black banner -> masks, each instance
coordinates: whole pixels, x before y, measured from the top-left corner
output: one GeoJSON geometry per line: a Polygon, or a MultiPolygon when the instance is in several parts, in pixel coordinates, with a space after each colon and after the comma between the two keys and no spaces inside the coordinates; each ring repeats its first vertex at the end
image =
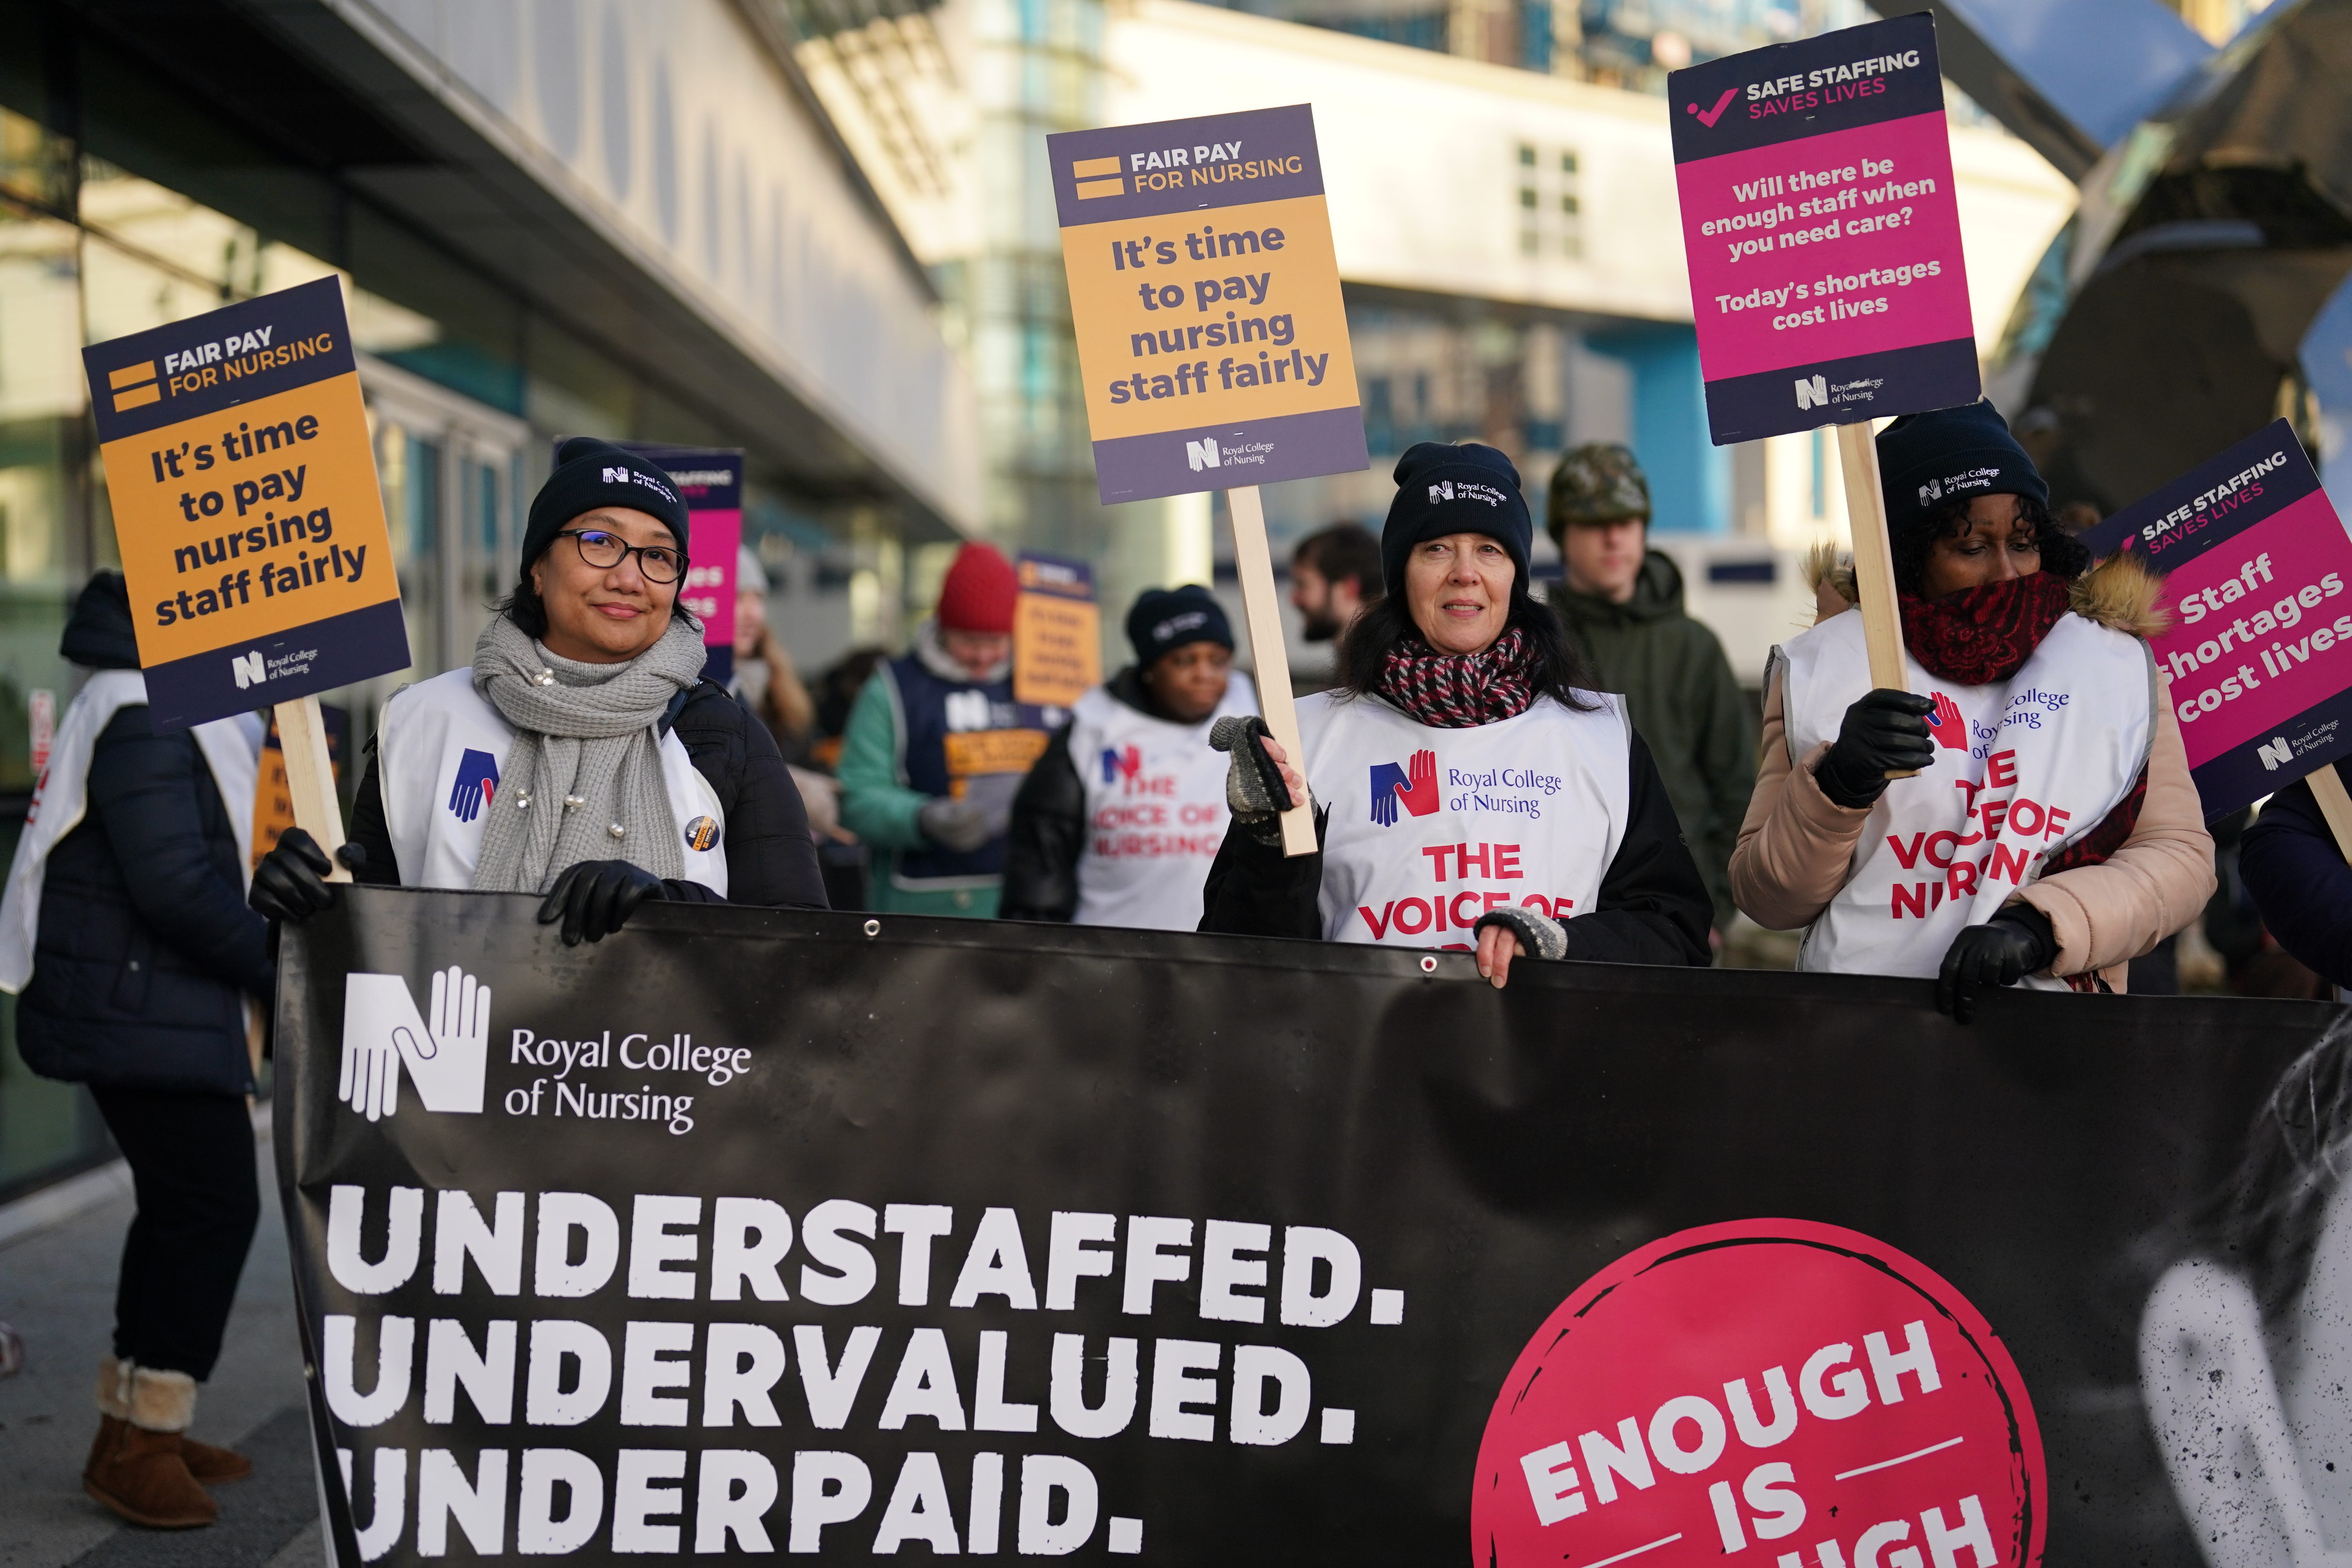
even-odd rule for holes
{"type": "Polygon", "coordinates": [[[1763,1563],[1810,1568],[2195,1563],[2285,1561],[2326,1534],[2346,1430],[2309,1369],[2329,1362],[2327,1315],[2338,1047],[2281,1085],[2336,1012],[2316,1005],[2000,993],[1963,1028],[1932,1012],[1925,982],[1526,963],[1496,994],[1459,953],[727,908],[651,906],[600,947],[563,950],[520,898],[352,889],[338,911],[285,935],[278,1018],[278,1154],[337,1552],[343,1563],[551,1554],[599,1564],[644,1553],[1066,1556],[1181,1563],[1763,1563]],[[2251,1229],[2215,1217],[2266,1103],[2285,1121],[2256,1137],[2251,1229]]]}

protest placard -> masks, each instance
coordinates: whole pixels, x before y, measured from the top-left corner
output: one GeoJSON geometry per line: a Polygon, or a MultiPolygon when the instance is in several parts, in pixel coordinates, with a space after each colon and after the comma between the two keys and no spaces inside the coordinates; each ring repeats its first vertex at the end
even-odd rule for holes
{"type": "Polygon", "coordinates": [[[704,676],[724,687],[733,677],[735,626],[742,532],[741,504],[743,454],[740,448],[699,448],[615,441],[620,448],[640,455],[662,468],[677,487],[687,505],[689,523],[689,568],[677,602],[702,622],[707,652],[704,676]]]}
{"type": "Polygon", "coordinates": [[[329,278],[85,349],[84,355],[115,527],[154,725],[174,730],[404,668],[410,658],[374,460],[338,279],[329,278]]]}
{"type": "Polygon", "coordinates": [[[1013,638],[1013,694],[1018,704],[1068,709],[1101,679],[1100,616],[1091,566],[1086,562],[1024,552],[1015,562],[1018,584],[1013,638]]]}
{"type": "Polygon", "coordinates": [[[2097,556],[2132,550],[2166,577],[2160,605],[2173,616],[2172,628],[2152,643],[2207,819],[2215,820],[2318,770],[2314,793],[2336,783],[2331,767],[2352,751],[2352,541],[2287,420],[2280,419],[2125,509],[2081,537],[2097,556]]]}
{"type": "MultiPolygon", "coordinates": [[[[1264,716],[1277,742],[1301,756],[1258,484],[1365,468],[1369,459],[1310,107],[1295,106],[1049,135],[1047,143],[1101,500],[1108,504],[1227,487],[1244,616],[1264,716]]],[[[1281,817],[1286,855],[1315,849],[1311,816],[1303,802],[1281,817]]]]}
{"type": "Polygon", "coordinates": [[[1932,16],[1924,12],[1709,61],[1669,77],[1676,180],[1711,431],[1717,445],[1974,401],[1980,388],[1932,16]]]}
{"type": "MultiPolygon", "coordinates": [[[[2205,1215],[2251,1149],[2267,1154],[2240,1208],[2330,1211],[2346,1110],[2294,1076],[2337,1009],[2309,1003],[1990,993],[1973,1026],[1935,1015],[1922,979],[1575,963],[1517,965],[1498,994],[1467,955],[1098,929],[659,902],[597,947],[566,948],[521,896],[361,888],[284,936],[278,1001],[277,1151],[333,1563],[398,1568],[478,1559],[612,1565],[690,1552],[810,1560],[1360,1564],[1952,1568],[2287,1563],[2273,1521],[2306,1499],[2340,1433],[2280,1418],[2279,1402],[2323,1377],[2347,1282],[2323,1267],[2265,1337],[2253,1299],[2293,1263],[2216,1264],[2205,1215]],[[2271,1433],[2284,1468],[2233,1462],[2248,1432],[2271,1433]]],[[[2352,1039],[2323,1043],[2313,1082],[2340,1082],[2352,1039]]]]}
{"type": "Polygon", "coordinates": [[[1902,689],[1905,668],[1870,420],[1973,402],[1980,387],[1932,15],[1924,12],[1716,59],[1668,77],[1678,195],[1711,436],[1717,446],[1837,424],[1874,685],[1902,689]]]}

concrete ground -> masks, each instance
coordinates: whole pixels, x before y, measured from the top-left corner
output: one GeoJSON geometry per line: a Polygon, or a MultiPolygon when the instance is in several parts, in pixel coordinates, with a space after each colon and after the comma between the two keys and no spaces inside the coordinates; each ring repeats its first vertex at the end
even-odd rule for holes
{"type": "Polygon", "coordinates": [[[318,1568],[323,1560],[285,1236],[266,1142],[257,1142],[265,1213],[245,1269],[222,1360],[200,1394],[193,1435],[247,1452],[257,1467],[253,1478],[218,1489],[219,1523],[194,1531],[153,1531],[130,1527],[84,1494],[79,1479],[98,1420],[92,1397],[98,1362],[110,1348],[116,1266],[132,1208],[126,1178],[84,1184],[97,1202],[0,1242],[0,1321],[14,1324],[26,1346],[24,1371],[0,1381],[0,1568],[318,1568]]]}

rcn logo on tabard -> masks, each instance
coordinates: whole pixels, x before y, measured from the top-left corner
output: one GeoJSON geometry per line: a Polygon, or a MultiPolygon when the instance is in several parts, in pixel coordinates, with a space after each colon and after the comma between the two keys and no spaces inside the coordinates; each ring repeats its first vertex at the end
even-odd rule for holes
{"type": "Polygon", "coordinates": [[[1104,748],[1099,755],[1103,784],[1109,785],[1123,779],[1131,781],[1139,774],[1142,761],[1139,745],[1130,744],[1123,749],[1104,748]]]}
{"type": "Polygon", "coordinates": [[[265,683],[268,678],[263,651],[256,649],[244,654],[231,656],[232,669],[236,688],[240,690],[265,683]]]}
{"type": "Polygon", "coordinates": [[[1191,471],[1196,472],[1221,467],[1221,457],[1217,439],[1213,436],[1197,440],[1186,440],[1184,444],[1191,471]]]}
{"type": "Polygon", "coordinates": [[[483,1110],[491,990],[455,965],[432,975],[429,1023],[419,1014],[405,979],[396,975],[359,973],[347,973],[343,1039],[337,1098],[372,1121],[394,1115],[398,1107],[400,1077],[404,1069],[415,1094],[428,1111],[478,1114],[483,1110]]]}
{"type": "Polygon", "coordinates": [[[1393,826],[1398,820],[1399,803],[1416,818],[1434,813],[1440,803],[1434,751],[1424,749],[1412,753],[1407,765],[1402,767],[1392,763],[1372,764],[1370,771],[1370,818],[1377,826],[1393,826]]]}
{"type": "Polygon", "coordinates": [[[2294,760],[2293,749],[2286,737],[2280,735],[2258,746],[2258,755],[2266,772],[2274,771],[2279,767],[2291,764],[2294,760]]]}
{"type": "Polygon", "coordinates": [[[493,802],[499,777],[496,758],[487,752],[469,748],[463,751],[446,807],[461,823],[471,823],[478,816],[483,807],[493,802]]]}
{"type": "Polygon", "coordinates": [[[1830,399],[1825,376],[1817,374],[1809,378],[1797,378],[1793,383],[1797,405],[1801,411],[1817,407],[1828,407],[1830,399]]]}

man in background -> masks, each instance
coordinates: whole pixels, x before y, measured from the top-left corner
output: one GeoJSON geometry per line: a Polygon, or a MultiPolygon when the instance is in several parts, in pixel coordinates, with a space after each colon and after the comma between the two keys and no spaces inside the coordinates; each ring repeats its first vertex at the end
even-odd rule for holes
{"type": "MultiPolygon", "coordinates": [[[[1378,540],[1360,524],[1341,522],[1324,529],[1299,541],[1293,552],[1290,600],[1302,617],[1303,638],[1309,644],[1336,644],[1370,600],[1380,596],[1383,577],[1378,540]]],[[[1327,688],[1331,683],[1328,668],[1318,673],[1293,672],[1293,689],[1302,695],[1327,688]]]]}
{"type": "Polygon", "coordinates": [[[1547,525],[1563,557],[1564,584],[1549,596],[1574,642],[1591,664],[1601,689],[1628,697],[1631,717],[1655,758],[1687,844],[1713,899],[1718,939],[1733,916],[1727,867],[1756,776],[1755,740],[1749,711],[1716,635],[1685,613],[1682,580],[1672,558],[1646,547],[1651,505],[1645,477],[1629,448],[1595,442],[1566,454],[1551,478],[1547,525]]]}

